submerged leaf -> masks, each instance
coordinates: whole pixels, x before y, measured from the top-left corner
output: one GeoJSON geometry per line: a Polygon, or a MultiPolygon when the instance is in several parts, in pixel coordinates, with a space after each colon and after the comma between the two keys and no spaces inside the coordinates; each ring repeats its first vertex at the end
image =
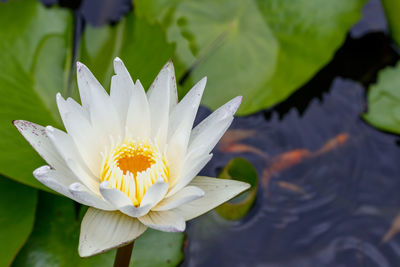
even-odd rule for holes
{"type": "Polygon", "coordinates": [[[244,182],[249,183],[251,186],[249,190],[236,197],[230,201],[223,204],[216,208],[217,213],[224,218],[230,220],[237,220],[243,218],[250,210],[256,198],[258,186],[258,176],[256,171],[252,164],[246,160],[242,158],[234,158],[227,164],[219,176],[219,178],[236,180],[244,182]]]}

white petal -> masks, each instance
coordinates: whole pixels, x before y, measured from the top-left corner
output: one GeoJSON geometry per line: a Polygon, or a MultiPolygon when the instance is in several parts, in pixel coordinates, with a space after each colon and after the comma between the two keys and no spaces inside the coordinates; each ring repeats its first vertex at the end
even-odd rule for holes
{"type": "Polygon", "coordinates": [[[186,226],[185,221],[179,214],[172,211],[151,211],[146,215],[138,218],[142,223],[151,228],[162,231],[169,232],[183,232],[186,226]]]}
{"type": "Polygon", "coordinates": [[[124,193],[117,189],[113,188],[109,188],[109,183],[106,181],[100,184],[100,191],[103,197],[114,206],[122,212],[127,215],[133,217],[139,217],[144,215],[148,213],[150,209],[160,202],[164,197],[168,189],[168,183],[158,182],[151,186],[146,192],[141,202],[139,207],[135,207],[130,200],[124,193]]]}
{"type": "Polygon", "coordinates": [[[148,102],[144,89],[139,80],[137,80],[133,91],[131,96],[127,114],[126,123],[129,132],[133,137],[138,138],[148,138],[150,134],[150,114],[148,102]]]}
{"type": "MultiPolygon", "coordinates": [[[[101,141],[97,142],[104,145],[109,142],[109,135],[120,136],[123,138],[122,134],[124,134],[122,122],[115,107],[108,94],[89,70],[86,66],[78,62],[77,67],[78,86],[79,88],[83,107],[88,110],[92,127],[95,134],[90,134],[92,139],[95,137],[101,141]]],[[[68,129],[66,130],[70,133],[68,129]]]]}
{"type": "Polygon", "coordinates": [[[103,197],[115,207],[125,214],[131,217],[139,217],[144,215],[148,213],[151,208],[151,205],[142,205],[139,207],[135,207],[132,203],[131,201],[124,193],[117,189],[113,188],[109,188],[109,183],[106,181],[100,184],[100,191],[103,197]]]}
{"type": "Polygon", "coordinates": [[[225,132],[229,127],[233,119],[233,114],[235,113],[241,102],[242,97],[236,97],[215,111],[205,119],[198,125],[192,131],[189,143],[188,153],[192,153],[197,150],[199,150],[203,153],[207,154],[211,152],[211,151],[225,132]]]}
{"type": "Polygon", "coordinates": [[[162,181],[158,181],[148,189],[143,197],[143,198],[140,205],[149,205],[153,207],[161,201],[164,197],[168,190],[169,186],[169,184],[162,181]]]}
{"type": "Polygon", "coordinates": [[[105,252],[114,248],[120,247],[130,243],[144,233],[147,227],[140,223],[138,220],[125,215],[117,211],[113,212],[99,210],[90,207],[82,220],[79,244],[79,255],[82,257],[86,257],[105,252]]]}
{"type": "MultiPolygon", "coordinates": [[[[74,142],[76,147],[85,163],[89,168],[89,169],[94,171],[98,169],[100,173],[100,165],[102,160],[100,152],[105,148],[100,145],[102,140],[99,140],[98,135],[92,127],[89,121],[83,116],[79,113],[74,112],[66,113],[64,124],[69,136],[70,136],[74,142]]],[[[94,173],[95,176],[99,173],[94,173]]]]}
{"type": "Polygon", "coordinates": [[[48,187],[61,194],[75,201],[84,205],[90,206],[94,203],[87,201],[87,198],[78,198],[73,195],[69,190],[69,186],[77,182],[75,175],[70,172],[66,173],[56,170],[52,169],[48,166],[42,166],[34,171],[33,174],[35,178],[48,187]]]}
{"type": "Polygon", "coordinates": [[[163,147],[166,142],[168,131],[168,121],[171,103],[170,105],[171,90],[174,90],[173,87],[172,79],[174,72],[173,64],[170,60],[162,69],[158,75],[148,91],[147,96],[149,103],[150,112],[151,120],[151,134],[152,138],[156,138],[158,140],[161,150],[163,147]]]}
{"type": "Polygon", "coordinates": [[[77,112],[79,113],[87,119],[89,120],[89,114],[87,110],[86,110],[73,99],[69,98],[66,100],[62,97],[60,93],[57,93],[56,98],[57,104],[61,118],[65,124],[65,115],[68,113],[73,112],[77,112]]]}
{"type": "Polygon", "coordinates": [[[167,195],[167,197],[169,197],[176,193],[190,183],[203,168],[211,159],[213,155],[212,154],[196,156],[193,154],[191,154],[195,157],[189,156],[191,157],[186,158],[183,164],[183,168],[176,180],[172,181],[171,182],[172,186],[170,190],[167,195]]]}
{"type": "Polygon", "coordinates": [[[194,121],[206,83],[206,78],[204,78],[199,82],[197,83],[174,109],[170,117],[170,124],[168,130],[168,141],[167,156],[170,168],[170,177],[177,177],[181,171],[189,140],[194,121]]]}
{"type": "Polygon", "coordinates": [[[169,178],[171,182],[174,182],[180,174],[184,163],[184,158],[186,154],[187,146],[190,134],[190,130],[191,126],[189,121],[187,120],[182,122],[179,126],[175,133],[171,138],[168,143],[166,156],[168,161],[170,173],[169,174],[169,178]]]}
{"type": "Polygon", "coordinates": [[[122,60],[117,57],[114,61],[114,72],[117,74],[112,77],[110,93],[110,97],[114,105],[118,112],[122,122],[125,124],[129,102],[132,93],[134,89],[134,84],[131,77],[122,60]]]}
{"type": "Polygon", "coordinates": [[[151,209],[154,211],[163,211],[168,210],[179,207],[183,204],[191,202],[204,196],[204,191],[197,187],[193,186],[187,186],[172,196],[164,199],[155,207],[151,209]]]}
{"type": "Polygon", "coordinates": [[[207,177],[203,177],[199,176],[194,179],[189,185],[194,186],[201,188],[205,193],[204,197],[182,205],[175,209],[174,210],[183,216],[185,220],[189,220],[201,215],[216,207],[229,200],[250,187],[250,185],[246,183],[238,181],[224,179],[220,179],[207,177]]]}
{"type": "MultiPolygon", "coordinates": [[[[75,144],[71,137],[66,133],[51,126],[47,126],[45,130],[47,135],[50,139],[53,145],[64,160],[66,162],[71,159],[72,159],[84,169],[88,172],[94,173],[99,171],[95,170],[90,170],[85,163],[77,149],[75,144]]],[[[76,177],[84,183],[87,183],[83,180],[85,177],[76,177]]]]}
{"type": "Polygon", "coordinates": [[[120,117],[111,99],[107,93],[104,90],[100,92],[95,91],[90,95],[92,96],[90,110],[90,121],[97,138],[101,144],[105,145],[109,145],[110,141],[109,136],[117,137],[124,138],[123,122],[120,117]]]}
{"type": "MultiPolygon", "coordinates": [[[[72,173],[69,175],[57,170],[51,169],[48,165],[37,168],[33,173],[34,177],[43,184],[57,192],[65,196],[74,200],[76,200],[69,191],[68,186],[78,181],[72,173]]],[[[81,204],[87,205],[87,203],[83,203],[81,204]]]]}
{"type": "Polygon", "coordinates": [[[177,87],[176,81],[175,72],[172,60],[170,60],[171,76],[169,81],[170,85],[170,96],[169,101],[170,99],[170,105],[169,110],[172,110],[178,102],[178,98],[177,87]]]}
{"type": "Polygon", "coordinates": [[[95,194],[91,191],[89,190],[83,185],[77,182],[78,183],[74,183],[69,186],[69,190],[73,197],[77,199],[79,203],[80,202],[89,203],[85,205],[94,207],[99,209],[106,210],[116,210],[116,208],[109,203],[102,199],[101,196],[95,194]]]}
{"type": "MultiPolygon", "coordinates": [[[[156,79],[157,81],[157,78],[163,79],[163,81],[160,81],[161,86],[168,86],[170,92],[169,99],[169,110],[172,110],[178,102],[178,98],[176,81],[175,72],[172,60],[170,60],[163,66],[162,70],[167,69],[167,76],[162,77],[158,75],[156,79]]],[[[150,89],[153,89],[151,88],[150,87],[149,92],[150,94],[150,89]]],[[[161,70],[160,73],[158,74],[161,74],[161,70]]],[[[153,86],[154,85],[150,86],[153,87],[153,86]]]]}
{"type": "Polygon", "coordinates": [[[65,162],[59,154],[56,149],[52,144],[49,138],[46,134],[45,128],[37,124],[22,120],[14,120],[13,123],[19,131],[43,159],[52,167],[58,170],[66,169],[65,162]]]}
{"type": "Polygon", "coordinates": [[[102,93],[102,91],[104,91],[103,87],[101,85],[90,71],[85,65],[79,62],[77,62],[77,77],[78,87],[82,104],[82,105],[88,112],[90,109],[90,107],[93,101],[92,97],[92,93],[95,92],[102,93]]]}
{"type": "Polygon", "coordinates": [[[88,169],[77,161],[73,159],[68,159],[67,158],[66,163],[68,167],[72,172],[79,180],[79,181],[92,191],[93,193],[98,194],[99,194],[99,179],[92,174],[88,169]]]}
{"type": "Polygon", "coordinates": [[[117,189],[109,187],[109,181],[105,181],[100,184],[100,192],[104,199],[111,203],[117,208],[118,208],[132,204],[131,200],[127,197],[124,193],[117,189]]]}
{"type": "Polygon", "coordinates": [[[169,124],[168,135],[169,139],[175,132],[180,124],[185,120],[190,120],[190,130],[191,130],[201,100],[207,80],[206,76],[196,84],[185,96],[176,106],[171,112],[169,124]]]}

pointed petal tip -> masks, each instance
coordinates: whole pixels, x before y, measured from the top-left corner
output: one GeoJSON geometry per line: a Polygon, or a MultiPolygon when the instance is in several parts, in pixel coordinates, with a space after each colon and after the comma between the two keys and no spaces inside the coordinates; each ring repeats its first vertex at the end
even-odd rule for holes
{"type": "Polygon", "coordinates": [[[238,104],[236,105],[240,105],[242,101],[243,97],[244,96],[237,96],[231,100],[234,101],[236,103],[238,104]]]}
{"type": "Polygon", "coordinates": [[[33,124],[33,123],[30,122],[25,120],[13,120],[12,122],[14,126],[18,129],[18,130],[22,135],[22,132],[26,126],[33,124]]]}
{"type": "Polygon", "coordinates": [[[86,258],[101,254],[113,249],[117,249],[121,247],[125,246],[131,243],[133,241],[127,241],[129,242],[124,242],[118,245],[119,246],[114,246],[110,248],[104,249],[95,248],[91,246],[89,245],[91,244],[82,243],[84,244],[79,244],[78,249],[78,253],[81,258],[86,258]]]}
{"type": "Polygon", "coordinates": [[[123,62],[119,57],[115,57],[114,61],[113,62],[114,68],[114,72],[117,74],[121,74],[123,68],[124,70],[125,66],[123,62]]]}
{"type": "Polygon", "coordinates": [[[174,67],[172,59],[169,59],[166,64],[162,67],[161,71],[166,70],[164,71],[168,71],[174,73],[174,67]]]}
{"type": "Polygon", "coordinates": [[[250,188],[252,186],[248,183],[244,183],[247,184],[245,186],[246,190],[250,188]]]}
{"type": "Polygon", "coordinates": [[[85,70],[89,72],[90,72],[89,68],[84,64],[78,61],[77,62],[76,64],[77,68],[77,72],[80,73],[83,71],[81,70],[85,70]]]}
{"type": "Polygon", "coordinates": [[[243,182],[243,190],[241,192],[247,191],[251,186],[249,183],[243,182]]]}
{"type": "Polygon", "coordinates": [[[102,250],[97,248],[95,248],[89,245],[90,244],[82,243],[82,244],[80,243],[78,247],[78,253],[81,258],[86,258],[97,255],[103,253],[107,251],[107,249],[102,250]]]}
{"type": "Polygon", "coordinates": [[[203,77],[196,85],[198,85],[198,87],[202,87],[203,91],[205,87],[207,82],[207,76],[203,77]]]}
{"type": "Polygon", "coordinates": [[[242,101],[242,96],[238,96],[232,99],[232,100],[228,102],[228,106],[227,110],[233,115],[236,112],[240,105],[242,101]]]}
{"type": "Polygon", "coordinates": [[[172,66],[173,68],[173,62],[171,58],[167,61],[166,66],[171,67],[172,66]]]}

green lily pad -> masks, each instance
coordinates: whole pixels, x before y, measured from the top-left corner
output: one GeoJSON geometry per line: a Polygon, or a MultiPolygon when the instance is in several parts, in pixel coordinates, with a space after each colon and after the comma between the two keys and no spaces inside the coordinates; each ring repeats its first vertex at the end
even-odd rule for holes
{"type": "Polygon", "coordinates": [[[156,266],[167,267],[177,266],[183,259],[183,244],[185,237],[184,233],[173,233],[163,232],[151,229],[148,229],[144,234],[135,241],[134,247],[131,259],[131,266],[150,267],[156,266]]]}
{"type": "Polygon", "coordinates": [[[398,18],[398,14],[400,13],[400,1],[396,0],[382,0],[382,2],[386,15],[391,34],[393,38],[396,42],[399,47],[400,47],[400,22],[398,18]]]}
{"type": "Polygon", "coordinates": [[[69,59],[71,51],[70,43],[72,18],[70,12],[56,8],[46,9],[39,1],[29,0],[25,1],[10,1],[1,4],[0,13],[0,25],[8,25],[0,31],[0,90],[0,105],[2,109],[0,116],[0,173],[8,177],[28,185],[43,189],[48,190],[33,178],[32,171],[45,163],[18,132],[12,124],[12,120],[22,119],[45,125],[58,125],[58,113],[55,109],[55,96],[58,91],[62,91],[66,84],[69,68],[69,59]]]}
{"type": "Polygon", "coordinates": [[[112,266],[115,252],[113,251],[86,259],[80,258],[78,254],[78,244],[80,229],[80,219],[77,215],[75,203],[71,200],[47,193],[41,192],[39,195],[39,202],[34,229],[30,237],[25,245],[14,261],[13,266],[100,266],[112,266]]]}
{"type": "Polygon", "coordinates": [[[16,255],[28,238],[33,228],[37,199],[37,190],[15,182],[8,179],[0,175],[0,241],[0,266],[9,266],[16,255]]]}
{"type": "Polygon", "coordinates": [[[395,133],[400,134],[400,62],[394,67],[388,67],[381,71],[378,76],[378,82],[370,87],[368,93],[368,112],[362,116],[367,122],[376,127],[383,130],[395,133]]]}
{"type": "MultiPolygon", "coordinates": [[[[34,229],[29,239],[15,260],[13,266],[50,266],[54,267],[61,266],[77,266],[81,267],[90,266],[112,266],[114,261],[115,254],[115,250],[84,259],[79,257],[78,252],[80,225],[86,207],[82,207],[81,211],[77,212],[78,205],[71,200],[47,193],[41,192],[39,196],[39,204],[34,229]]],[[[140,238],[136,240],[131,261],[131,265],[136,266],[174,266],[182,260],[182,248],[184,236],[182,233],[165,233],[147,230],[140,238]]]]}
{"type": "Polygon", "coordinates": [[[185,65],[187,72],[179,72],[177,76],[184,84],[180,90],[182,95],[190,88],[194,81],[199,81],[203,76],[208,76],[208,84],[203,99],[203,104],[214,109],[238,95],[243,95],[244,99],[237,114],[245,115],[273,105],[283,100],[309,80],[317,71],[330,61],[338,47],[342,44],[349,29],[361,16],[361,9],[366,0],[337,0],[333,1],[315,0],[296,0],[292,1],[272,0],[213,0],[195,1],[136,0],[135,5],[137,14],[153,23],[160,23],[168,33],[168,39],[176,43],[176,58],[185,65]]]}
{"type": "Polygon", "coordinates": [[[229,220],[237,220],[243,218],[250,210],[253,205],[257,195],[258,185],[258,177],[257,172],[251,163],[245,159],[241,158],[234,158],[227,164],[218,177],[225,179],[229,179],[236,180],[248,183],[251,185],[250,189],[231,200],[223,204],[216,208],[217,213],[222,217],[229,220]]]}
{"type": "Polygon", "coordinates": [[[132,76],[133,80],[139,79],[144,86],[148,88],[162,67],[172,56],[174,49],[174,45],[167,43],[166,36],[159,25],[151,25],[144,19],[140,19],[131,12],[124,19],[114,26],[107,26],[100,28],[87,27],[83,35],[80,47],[80,53],[79,60],[88,67],[107,90],[110,88],[111,76],[114,74],[113,69],[113,61],[116,56],[121,58],[132,76]]]}

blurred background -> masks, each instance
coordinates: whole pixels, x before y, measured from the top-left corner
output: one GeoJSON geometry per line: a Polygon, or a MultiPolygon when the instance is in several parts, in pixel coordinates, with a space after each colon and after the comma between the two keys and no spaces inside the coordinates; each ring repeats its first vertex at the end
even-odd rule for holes
{"type": "Polygon", "coordinates": [[[80,1],[46,0],[2,0],[0,7],[0,266],[112,266],[115,251],[85,259],[79,258],[77,251],[80,222],[86,208],[52,192],[33,178],[32,171],[44,163],[12,125],[12,120],[22,119],[63,129],[55,101],[56,93],[79,100],[76,83],[75,62],[80,61],[87,65],[108,91],[112,74],[112,60],[117,56],[123,60],[134,80],[139,79],[147,89],[163,65],[171,58],[174,63],[180,98],[202,77],[207,76],[208,82],[196,122],[202,120],[213,110],[237,95],[243,95],[243,102],[231,127],[214,150],[214,157],[201,174],[243,180],[253,184],[250,190],[228,203],[190,222],[185,233],[166,233],[149,230],[136,241],[131,262],[132,266],[277,266],[281,267],[314,266],[399,266],[400,258],[400,85],[400,18],[400,0],[179,0],[84,0],[80,1]]]}

